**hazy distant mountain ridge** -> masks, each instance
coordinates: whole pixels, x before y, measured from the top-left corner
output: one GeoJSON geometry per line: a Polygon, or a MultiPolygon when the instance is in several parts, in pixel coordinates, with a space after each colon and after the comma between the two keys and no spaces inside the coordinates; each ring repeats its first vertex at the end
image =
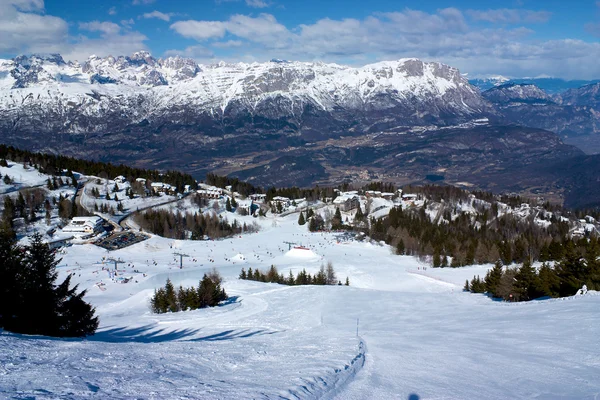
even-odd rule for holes
{"type": "Polygon", "coordinates": [[[478,87],[482,92],[497,86],[511,83],[516,84],[532,84],[543,90],[550,95],[554,95],[562,93],[570,89],[576,89],[589,84],[598,83],[600,80],[568,80],[557,78],[546,77],[536,78],[509,78],[502,76],[491,76],[493,77],[470,79],[469,81],[472,85],[478,87]]]}
{"type": "Polygon", "coordinates": [[[482,93],[484,97],[492,103],[501,104],[518,103],[541,104],[554,103],[551,97],[544,91],[538,87],[532,84],[523,84],[507,83],[490,89],[482,93]]]}

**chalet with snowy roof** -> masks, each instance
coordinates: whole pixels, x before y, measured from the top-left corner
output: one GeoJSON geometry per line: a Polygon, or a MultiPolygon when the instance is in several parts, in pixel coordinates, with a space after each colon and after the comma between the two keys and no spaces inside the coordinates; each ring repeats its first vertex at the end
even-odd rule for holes
{"type": "Polygon", "coordinates": [[[118,184],[122,184],[126,182],[128,180],[123,176],[121,175],[114,178],[114,182],[118,184]]]}
{"type": "Polygon", "coordinates": [[[333,200],[333,204],[338,207],[339,207],[341,211],[349,211],[359,207],[360,204],[358,195],[352,192],[348,192],[342,194],[338,196],[333,200]]]}
{"type": "Polygon", "coordinates": [[[222,197],[223,195],[223,190],[219,188],[216,188],[212,187],[214,188],[209,188],[201,189],[197,190],[198,196],[199,194],[202,198],[213,199],[218,199],[222,197]]]}
{"type": "Polygon", "coordinates": [[[51,250],[56,249],[70,245],[70,241],[75,237],[71,236],[67,236],[69,237],[64,237],[52,240],[47,243],[49,247],[51,250]]]}
{"type": "Polygon", "coordinates": [[[252,194],[249,196],[251,200],[255,202],[264,203],[266,199],[266,194],[252,194]]]}
{"type": "Polygon", "coordinates": [[[253,212],[253,208],[255,207],[252,200],[237,200],[237,207],[236,211],[238,211],[242,214],[251,215],[253,212]]]}
{"type": "Polygon", "coordinates": [[[175,192],[174,188],[169,184],[168,184],[161,182],[154,182],[150,184],[154,193],[165,193],[169,194],[175,192]]]}
{"type": "Polygon", "coordinates": [[[382,194],[381,192],[381,197],[387,200],[392,200],[395,196],[395,194],[390,192],[383,192],[382,194]]]}
{"type": "Polygon", "coordinates": [[[378,198],[382,197],[382,192],[378,191],[370,190],[366,191],[365,192],[365,196],[368,198],[378,198]]]}
{"type": "Polygon", "coordinates": [[[71,220],[69,224],[62,229],[63,232],[66,232],[80,234],[91,234],[99,232],[103,229],[102,226],[102,218],[95,216],[90,217],[75,217],[71,220]]]}
{"type": "Polygon", "coordinates": [[[278,206],[276,205],[281,204],[282,207],[289,207],[291,203],[291,201],[289,198],[280,196],[275,196],[271,201],[272,205],[278,206]]]}

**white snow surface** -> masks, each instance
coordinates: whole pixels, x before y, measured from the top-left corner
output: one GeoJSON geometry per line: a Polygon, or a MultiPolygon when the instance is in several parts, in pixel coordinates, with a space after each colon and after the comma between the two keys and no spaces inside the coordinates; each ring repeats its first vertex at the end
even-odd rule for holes
{"type": "Polygon", "coordinates": [[[36,169],[30,166],[25,167],[23,164],[10,161],[7,161],[8,167],[0,166],[0,173],[2,177],[9,176],[12,182],[7,185],[2,178],[0,181],[0,194],[2,194],[20,190],[22,188],[45,186],[47,180],[49,176],[41,173],[36,169]]]}
{"type": "Polygon", "coordinates": [[[102,324],[96,335],[85,339],[57,339],[19,335],[0,330],[0,398],[72,399],[91,398],[132,399],[295,399],[299,398],[370,399],[408,399],[412,394],[427,399],[596,399],[600,390],[600,326],[597,322],[600,297],[595,293],[563,299],[512,304],[493,301],[484,296],[464,293],[461,289],[465,279],[485,274],[490,265],[447,270],[430,268],[411,257],[394,255],[389,247],[367,242],[339,241],[335,233],[309,233],[296,223],[297,215],[260,219],[261,232],[219,241],[176,241],[157,237],[111,253],[89,244],[66,248],[59,266],[60,278],[75,272],[73,281],[89,291],[85,298],[96,306],[102,324]],[[152,292],[169,278],[178,286],[197,285],[203,274],[214,267],[225,277],[224,287],[232,299],[221,307],[160,315],[151,314],[147,305],[152,292]],[[325,262],[332,261],[341,282],[348,276],[352,286],[294,287],[238,280],[241,267],[266,270],[273,264],[285,275],[306,268],[312,275],[325,262]],[[119,276],[134,278],[127,285],[111,281],[101,259],[108,256],[120,258],[119,276]],[[310,258],[290,257],[287,242],[301,243],[317,256],[310,258]],[[174,251],[188,254],[182,270],[174,251]]]}

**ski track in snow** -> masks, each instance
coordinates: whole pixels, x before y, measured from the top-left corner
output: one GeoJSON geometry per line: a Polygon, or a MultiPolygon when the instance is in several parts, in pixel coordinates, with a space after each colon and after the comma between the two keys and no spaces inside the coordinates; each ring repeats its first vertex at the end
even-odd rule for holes
{"type": "Polygon", "coordinates": [[[486,297],[461,292],[465,279],[484,274],[491,265],[451,269],[427,269],[415,258],[394,255],[389,247],[370,243],[340,241],[335,233],[310,233],[296,224],[296,214],[274,220],[234,216],[242,222],[260,222],[261,232],[219,241],[178,241],[154,237],[144,242],[111,253],[90,244],[68,247],[58,268],[61,278],[74,271],[73,282],[89,290],[86,299],[96,306],[102,323],[96,336],[85,339],[57,339],[19,335],[0,331],[0,398],[35,399],[74,399],[97,398],[126,399],[406,399],[415,394],[422,399],[523,398],[556,399],[594,399],[600,391],[600,350],[597,345],[600,329],[597,319],[600,297],[596,293],[565,299],[513,304],[492,301],[486,297]],[[154,290],[170,278],[176,286],[197,285],[203,274],[214,267],[221,272],[230,301],[215,308],[160,315],[150,314],[147,303],[154,290]],[[266,270],[274,263],[285,277],[304,268],[312,275],[330,259],[342,283],[349,276],[351,286],[285,286],[237,280],[241,267],[266,270]],[[108,256],[124,259],[119,275],[134,278],[127,285],[110,281],[101,258],[108,256]],[[307,257],[289,251],[286,240],[308,247],[314,255],[307,257]],[[181,270],[174,251],[190,254],[181,270]]]}

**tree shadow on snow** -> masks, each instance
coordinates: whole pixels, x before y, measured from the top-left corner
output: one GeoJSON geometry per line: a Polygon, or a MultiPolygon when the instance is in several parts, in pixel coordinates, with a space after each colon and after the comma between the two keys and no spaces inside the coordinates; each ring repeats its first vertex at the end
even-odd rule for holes
{"type": "Polygon", "coordinates": [[[268,331],[264,329],[250,330],[252,329],[229,330],[201,337],[198,337],[200,329],[156,330],[154,325],[147,325],[134,328],[118,327],[108,329],[98,332],[93,336],[88,337],[86,340],[111,343],[157,343],[173,341],[202,342],[200,341],[220,341],[246,338],[255,336],[270,335],[276,333],[275,331],[268,331]]]}
{"type": "Polygon", "coordinates": [[[246,329],[241,330],[227,330],[219,333],[206,336],[198,338],[191,339],[189,340],[193,342],[202,341],[219,341],[236,339],[241,338],[246,338],[256,336],[270,335],[276,333],[275,331],[268,331],[264,329],[254,330],[246,329]]]}
{"type": "Polygon", "coordinates": [[[228,305],[236,303],[239,303],[238,298],[239,300],[239,296],[231,296],[226,300],[220,303],[219,303],[217,307],[227,306],[228,305]]]}
{"type": "Polygon", "coordinates": [[[148,325],[134,328],[121,327],[117,327],[100,331],[93,336],[88,337],[87,340],[92,341],[115,343],[129,342],[146,343],[156,343],[180,340],[196,335],[200,330],[194,329],[167,330],[163,329],[159,330],[155,330],[156,325],[148,325]]]}

